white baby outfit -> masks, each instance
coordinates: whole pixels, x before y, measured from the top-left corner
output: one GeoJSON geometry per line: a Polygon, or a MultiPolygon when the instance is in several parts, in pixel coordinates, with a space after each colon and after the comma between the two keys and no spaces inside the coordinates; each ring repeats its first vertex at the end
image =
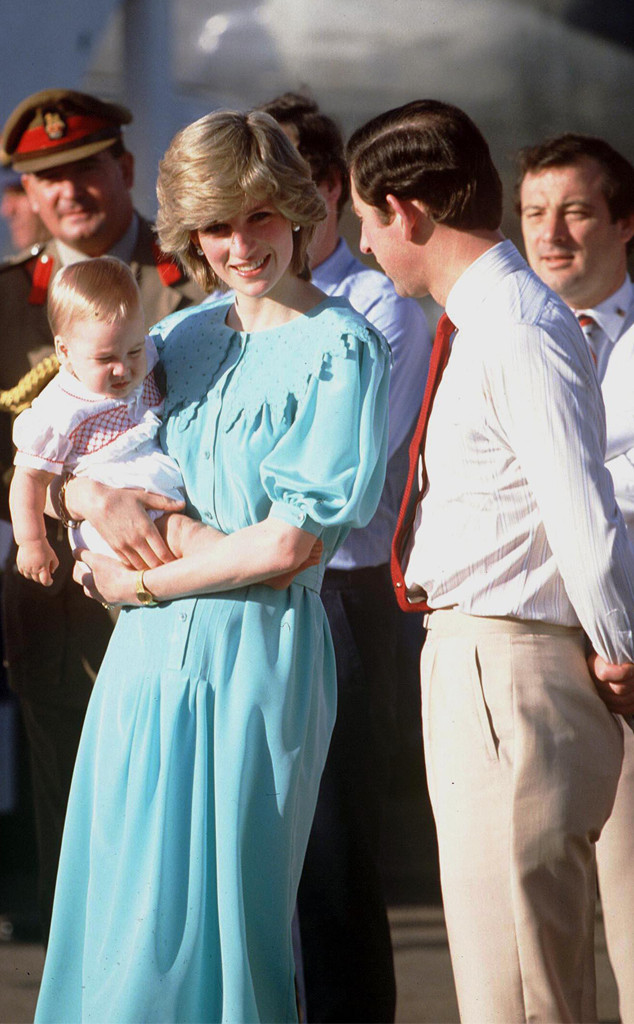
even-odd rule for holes
{"type": "MultiPolygon", "coordinates": [[[[183,482],[178,464],[161,450],[157,436],[164,402],[155,375],[158,355],[152,339],[146,339],[148,373],[142,383],[125,399],[106,397],[93,393],[63,367],[35,400],[30,408],[18,416],[14,424],[13,437],[16,448],[15,465],[57,474],[72,473],[76,476],[83,475],[113,487],[137,487],[178,500],[183,499],[183,482]]],[[[111,549],[89,523],[83,522],[79,528],[69,530],[70,547],[79,547],[114,555],[111,549]]],[[[156,511],[154,518],[163,514],[156,511]]]]}

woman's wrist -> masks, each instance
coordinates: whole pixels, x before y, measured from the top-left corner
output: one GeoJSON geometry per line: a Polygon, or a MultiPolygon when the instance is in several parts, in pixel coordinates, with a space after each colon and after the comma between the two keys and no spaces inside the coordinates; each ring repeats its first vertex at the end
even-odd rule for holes
{"type": "MultiPolygon", "coordinates": [[[[63,492],[64,510],[69,520],[81,522],[89,518],[90,513],[97,507],[99,500],[106,489],[103,485],[86,477],[79,478],[69,474],[66,478],[60,490],[60,500],[63,492]]],[[[58,503],[61,511],[61,499],[58,503]]]]}
{"type": "Polygon", "coordinates": [[[157,598],[145,581],[145,574],[151,570],[143,569],[137,571],[135,577],[135,591],[138,602],[141,606],[148,607],[156,606],[159,603],[157,598]]]}

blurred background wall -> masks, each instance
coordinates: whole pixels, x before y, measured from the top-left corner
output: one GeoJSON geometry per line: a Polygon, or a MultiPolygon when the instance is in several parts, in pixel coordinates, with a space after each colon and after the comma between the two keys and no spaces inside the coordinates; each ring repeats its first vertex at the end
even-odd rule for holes
{"type": "MultiPolygon", "coordinates": [[[[33,91],[53,86],[77,87],[129,105],[136,118],[126,137],[137,161],[136,206],[151,217],[155,209],[154,186],[157,162],[176,129],[219,105],[245,108],[287,89],[309,88],[326,112],[337,117],[346,134],[369,116],[413,98],[431,96],[454,102],[466,109],[486,133],[506,182],[512,181],[512,155],[518,146],[567,129],[601,134],[632,159],[634,149],[634,4],[617,0],[214,0],[13,0],[0,4],[0,117],[3,121],[18,101],[33,91]]],[[[515,234],[514,217],[508,217],[507,230],[515,234]]]]}

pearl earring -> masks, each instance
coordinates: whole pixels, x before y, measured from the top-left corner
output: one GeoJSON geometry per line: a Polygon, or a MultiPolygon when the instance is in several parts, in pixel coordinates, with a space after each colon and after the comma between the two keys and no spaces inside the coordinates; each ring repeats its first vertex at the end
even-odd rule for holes
{"type": "Polygon", "coordinates": [[[293,224],[292,227],[292,231],[295,232],[299,231],[300,229],[300,225],[298,224],[293,224]]]}
{"type": "Polygon", "coordinates": [[[202,256],[204,255],[204,251],[200,247],[196,247],[196,252],[198,256],[202,256]]]}

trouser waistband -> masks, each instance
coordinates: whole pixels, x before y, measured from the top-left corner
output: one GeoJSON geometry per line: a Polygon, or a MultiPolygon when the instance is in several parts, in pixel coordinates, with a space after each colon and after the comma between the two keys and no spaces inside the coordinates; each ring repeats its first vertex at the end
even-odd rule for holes
{"type": "Polygon", "coordinates": [[[440,609],[427,614],[424,619],[424,625],[428,630],[437,634],[451,635],[506,634],[522,634],[564,636],[583,636],[581,626],[567,626],[549,623],[537,620],[526,620],[509,617],[491,617],[470,615],[451,609],[440,609]]]}

